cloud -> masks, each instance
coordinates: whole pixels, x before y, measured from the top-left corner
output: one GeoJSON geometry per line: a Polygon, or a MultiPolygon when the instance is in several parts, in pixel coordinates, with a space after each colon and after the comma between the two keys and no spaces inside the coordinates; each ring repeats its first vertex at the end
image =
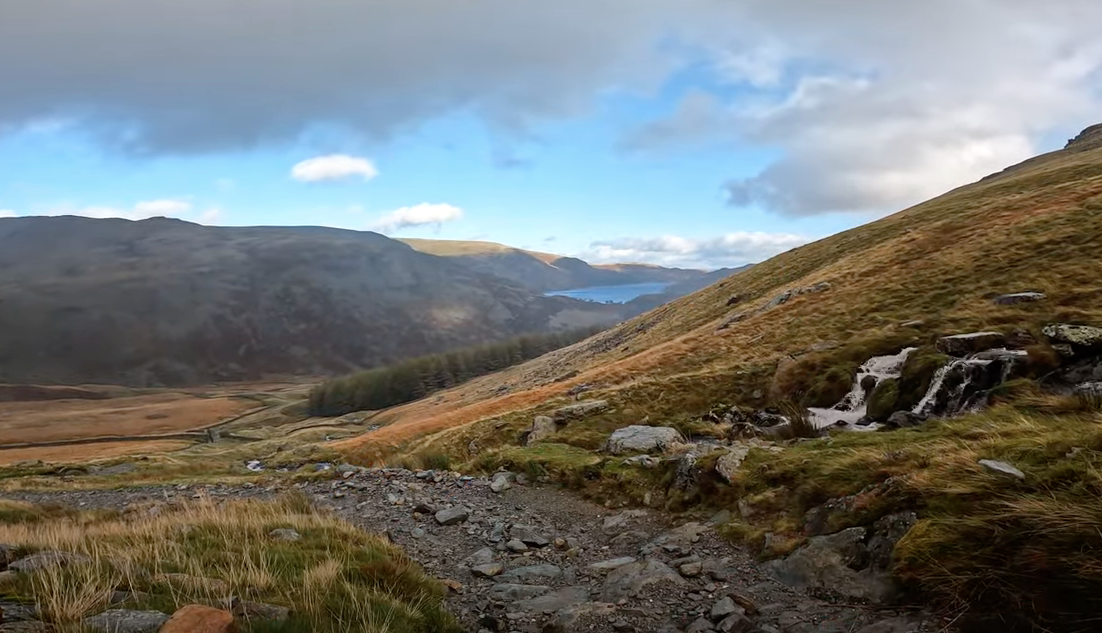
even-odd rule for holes
{"type": "Polygon", "coordinates": [[[648,238],[625,238],[593,242],[587,252],[579,257],[593,263],[643,263],[674,267],[715,269],[759,262],[811,241],[808,237],[794,234],[755,232],[734,232],[719,237],[700,239],[693,239],[670,235],[648,238]]]}
{"type": "Polygon", "coordinates": [[[18,217],[14,211],[10,210],[0,210],[0,219],[7,218],[11,218],[18,217]]]}
{"type": "Polygon", "coordinates": [[[224,219],[224,212],[219,208],[214,207],[207,209],[200,214],[197,221],[200,224],[209,226],[218,224],[224,219]]]}
{"type": "Polygon", "coordinates": [[[463,210],[450,204],[435,204],[424,203],[413,206],[403,207],[385,214],[372,226],[374,230],[387,233],[405,228],[432,225],[438,226],[446,222],[451,222],[461,219],[464,214],[463,210]]]}
{"type": "Polygon", "coordinates": [[[669,54],[655,45],[682,11],[697,19],[690,6],[710,4],[710,0],[559,0],[552,2],[421,0],[287,0],[236,0],[228,11],[223,0],[96,0],[37,0],[2,3],[0,10],[0,84],[21,86],[0,102],[0,128],[51,118],[80,121],[130,150],[163,153],[191,153],[238,149],[297,138],[322,124],[345,129],[358,138],[387,139],[429,120],[458,112],[473,113],[498,130],[522,134],[538,122],[588,113],[595,95],[613,86],[654,87],[671,67],[669,54]]]}
{"type": "Polygon", "coordinates": [[[372,162],[365,158],[339,154],[333,154],[305,160],[294,165],[291,171],[291,178],[301,182],[315,182],[349,180],[355,177],[366,181],[371,180],[378,176],[378,170],[372,162]]]}
{"type": "Polygon", "coordinates": [[[188,214],[192,209],[191,202],[175,199],[155,199],[157,200],[141,201],[128,208],[105,206],[92,206],[72,208],[55,208],[41,214],[50,216],[69,215],[88,217],[98,219],[117,218],[133,220],[141,220],[156,217],[176,217],[188,214]]]}
{"type": "Polygon", "coordinates": [[[1102,17],[1102,4],[1088,0],[1061,0],[1043,5],[1025,0],[939,0],[917,3],[859,1],[828,3],[805,0],[779,0],[759,3],[730,3],[729,39],[713,56],[715,89],[690,91],[668,115],[629,131],[620,146],[631,151],[667,152],[702,143],[748,143],[774,151],[780,157],[756,174],[732,178],[725,186],[734,207],[759,206],[792,218],[832,212],[892,212],[1004,168],[1041,151],[1040,140],[1069,136],[1096,119],[1102,103],[1102,43],[1090,33],[1102,17]]]}

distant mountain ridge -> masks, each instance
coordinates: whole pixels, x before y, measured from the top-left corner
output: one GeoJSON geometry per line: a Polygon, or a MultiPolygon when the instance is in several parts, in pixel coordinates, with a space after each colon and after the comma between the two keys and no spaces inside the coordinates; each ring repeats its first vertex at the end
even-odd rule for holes
{"type": "Polygon", "coordinates": [[[580,259],[547,253],[520,249],[492,242],[418,239],[399,240],[422,252],[452,259],[475,271],[496,276],[517,283],[534,292],[543,292],[587,287],[642,283],[683,283],[706,277],[706,271],[662,267],[643,264],[626,264],[592,265],[580,259]]]}
{"type": "Polygon", "coordinates": [[[267,375],[336,373],[527,333],[613,323],[623,317],[618,308],[557,297],[545,297],[518,284],[430,255],[378,234],[317,227],[208,227],[163,217],[140,221],[70,217],[0,218],[0,383],[110,383],[140,386],[254,379],[267,375]]]}

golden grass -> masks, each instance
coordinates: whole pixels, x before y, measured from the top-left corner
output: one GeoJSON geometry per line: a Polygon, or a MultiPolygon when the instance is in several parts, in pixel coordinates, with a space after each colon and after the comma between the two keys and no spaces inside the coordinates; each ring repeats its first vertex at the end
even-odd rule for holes
{"type": "Polygon", "coordinates": [[[400,550],[335,518],[317,513],[302,498],[289,498],[277,503],[245,501],[218,504],[204,501],[176,506],[151,505],[129,509],[125,514],[85,513],[63,517],[37,517],[0,526],[0,541],[26,550],[74,552],[88,557],[89,562],[49,568],[20,577],[16,590],[33,598],[47,621],[63,630],[76,630],[81,619],[105,609],[113,590],[124,588],[149,593],[137,605],[169,611],[191,602],[223,607],[230,594],[289,607],[294,615],[287,631],[451,632],[457,629],[442,609],[443,586],[424,575],[400,550]],[[293,528],[303,539],[291,542],[274,540],[268,534],[275,528],[293,528]]]}
{"type": "Polygon", "coordinates": [[[160,440],[154,441],[110,442],[47,447],[12,449],[0,449],[0,465],[8,465],[28,461],[82,463],[92,460],[175,452],[191,446],[190,442],[179,440],[160,440]]]}

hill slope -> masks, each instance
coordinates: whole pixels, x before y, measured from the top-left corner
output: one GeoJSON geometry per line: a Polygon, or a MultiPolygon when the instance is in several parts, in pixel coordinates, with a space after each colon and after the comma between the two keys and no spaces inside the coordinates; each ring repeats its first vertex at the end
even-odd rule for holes
{"type": "Polygon", "coordinates": [[[494,275],[518,284],[534,292],[542,292],[596,286],[653,282],[675,283],[691,281],[705,276],[704,271],[667,268],[635,264],[624,264],[593,266],[580,259],[546,253],[523,250],[491,242],[414,239],[401,239],[420,252],[451,258],[477,272],[494,275]]]}
{"type": "Polygon", "coordinates": [[[105,382],[138,385],[193,383],[212,380],[250,379],[269,374],[338,372],[424,353],[505,338],[514,334],[615,321],[615,311],[594,304],[539,296],[497,278],[479,274],[446,259],[424,254],[377,234],[312,227],[215,228],[162,218],[137,222],[61,217],[1,219],[0,229],[0,382],[105,382]]]}

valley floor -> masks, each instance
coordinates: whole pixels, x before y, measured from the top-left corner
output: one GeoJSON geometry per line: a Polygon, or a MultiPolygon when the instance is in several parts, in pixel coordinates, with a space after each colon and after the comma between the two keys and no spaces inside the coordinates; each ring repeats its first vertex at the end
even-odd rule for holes
{"type": "Polygon", "coordinates": [[[344,476],[294,483],[286,479],[264,484],[170,485],[104,490],[5,493],[5,498],[39,504],[64,504],[85,510],[145,507],[149,504],[173,504],[207,498],[217,501],[273,498],[290,487],[307,493],[319,507],[365,530],[386,534],[431,574],[453,586],[446,603],[467,631],[567,632],[752,631],[763,633],[914,633],[946,630],[929,614],[833,603],[811,597],[777,582],[748,553],[720,538],[709,523],[676,524],[656,511],[615,511],[580,500],[575,495],[545,486],[517,484],[495,493],[489,480],[441,472],[341,467],[344,476]],[[432,512],[462,507],[468,517],[444,526],[432,512]]]}

